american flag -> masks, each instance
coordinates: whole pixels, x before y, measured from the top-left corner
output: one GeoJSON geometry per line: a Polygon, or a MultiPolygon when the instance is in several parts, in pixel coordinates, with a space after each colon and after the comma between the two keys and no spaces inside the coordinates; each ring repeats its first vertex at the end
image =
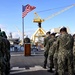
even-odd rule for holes
{"type": "Polygon", "coordinates": [[[29,12],[36,8],[35,6],[32,6],[28,4],[22,7],[22,18],[24,18],[27,14],[29,12]]]}

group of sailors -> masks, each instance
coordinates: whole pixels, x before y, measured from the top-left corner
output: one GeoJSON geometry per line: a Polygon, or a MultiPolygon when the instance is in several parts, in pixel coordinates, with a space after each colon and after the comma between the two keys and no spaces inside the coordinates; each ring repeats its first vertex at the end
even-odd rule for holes
{"type": "MultiPolygon", "coordinates": [[[[66,75],[66,71],[68,74],[69,75],[75,75],[75,33],[73,36],[70,34],[68,34],[67,29],[66,27],[62,27],[60,30],[60,34],[59,35],[55,33],[46,32],[48,33],[46,33],[46,37],[44,39],[44,55],[45,59],[44,60],[44,64],[43,68],[46,68],[47,66],[47,60],[49,57],[49,69],[46,71],[53,73],[55,74],[53,75],[66,75]],[[52,69],[54,68],[55,70],[52,69]]],[[[10,43],[7,39],[6,33],[0,29],[0,75],[9,75],[10,73],[10,43]]],[[[26,40],[25,42],[27,42],[26,40]]]]}
{"type": "Polygon", "coordinates": [[[45,56],[44,60],[44,64],[43,68],[46,68],[47,66],[47,57],[49,60],[49,69],[46,71],[53,73],[55,74],[53,75],[66,75],[67,72],[67,75],[75,75],[75,34],[73,35],[72,35],[67,32],[67,28],[66,27],[62,27],[60,30],[60,34],[52,33],[48,32],[46,33],[46,37],[44,39],[44,58],[45,56]],[[55,70],[53,70],[54,67],[55,70]]]}
{"type": "Polygon", "coordinates": [[[0,30],[0,75],[9,75],[10,73],[10,43],[7,39],[7,37],[5,31],[1,31],[1,28],[0,30]]]}

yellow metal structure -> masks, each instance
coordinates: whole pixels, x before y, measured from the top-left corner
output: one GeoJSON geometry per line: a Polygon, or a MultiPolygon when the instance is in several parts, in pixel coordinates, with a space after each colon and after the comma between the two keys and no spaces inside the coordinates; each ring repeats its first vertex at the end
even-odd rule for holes
{"type": "Polygon", "coordinates": [[[34,23],[40,23],[44,22],[44,21],[52,18],[57,15],[59,15],[59,14],[64,12],[65,11],[66,11],[71,8],[75,6],[75,4],[73,4],[69,6],[60,11],[55,13],[48,17],[44,19],[43,19],[40,17],[39,16],[37,13],[33,13],[35,14],[35,18],[33,20],[34,23]]]}
{"type": "Polygon", "coordinates": [[[39,16],[35,11],[34,15],[35,13],[35,19],[32,21],[38,23],[44,22],[44,19],[40,19],[42,18],[40,17],[39,16]]]}
{"type": "Polygon", "coordinates": [[[40,28],[39,27],[31,37],[32,41],[35,42],[41,42],[41,44],[44,37],[45,37],[46,31],[44,29],[40,28]]]}
{"type": "Polygon", "coordinates": [[[45,36],[42,36],[46,34],[46,33],[41,27],[41,23],[45,21],[46,20],[50,19],[57,15],[59,15],[59,14],[64,12],[65,11],[66,11],[71,8],[75,6],[75,4],[73,4],[69,6],[60,11],[55,13],[48,17],[44,19],[42,19],[37,13],[33,13],[35,14],[34,18],[35,17],[33,20],[34,23],[38,23],[39,28],[38,28],[32,36],[31,38],[35,43],[36,41],[36,39],[37,37],[39,42],[40,40],[40,38],[45,36]]]}

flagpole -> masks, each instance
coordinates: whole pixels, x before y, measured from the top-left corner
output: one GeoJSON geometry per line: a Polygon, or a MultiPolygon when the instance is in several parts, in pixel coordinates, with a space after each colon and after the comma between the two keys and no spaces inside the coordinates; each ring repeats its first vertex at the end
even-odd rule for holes
{"type": "Polygon", "coordinates": [[[35,6],[31,6],[28,4],[25,6],[22,5],[22,42],[24,46],[24,18],[27,14],[29,12],[36,8],[35,6]]]}
{"type": "MultiPolygon", "coordinates": [[[[22,43],[24,46],[24,17],[22,17],[22,43]]],[[[22,6],[22,11],[23,9],[23,4],[22,6]]]]}

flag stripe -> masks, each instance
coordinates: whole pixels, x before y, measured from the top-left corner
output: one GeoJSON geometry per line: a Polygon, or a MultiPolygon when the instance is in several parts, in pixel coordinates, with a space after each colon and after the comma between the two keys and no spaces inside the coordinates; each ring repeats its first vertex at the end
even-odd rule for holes
{"type": "Polygon", "coordinates": [[[29,12],[36,8],[35,6],[32,6],[28,4],[25,6],[23,6],[22,11],[22,18],[24,18],[27,14],[29,12]]]}

